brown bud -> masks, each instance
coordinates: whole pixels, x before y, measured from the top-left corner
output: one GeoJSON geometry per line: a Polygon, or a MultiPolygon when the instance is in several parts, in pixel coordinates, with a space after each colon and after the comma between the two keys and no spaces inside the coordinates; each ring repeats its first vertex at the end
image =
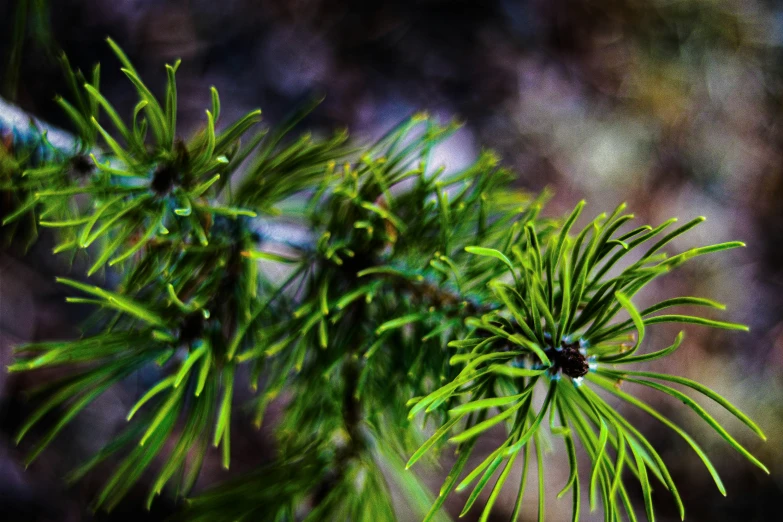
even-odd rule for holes
{"type": "Polygon", "coordinates": [[[555,359],[555,364],[562,372],[570,377],[575,378],[581,377],[588,373],[589,366],[585,356],[579,350],[579,344],[576,342],[569,344],[563,343],[561,351],[556,352],[555,359]]]}

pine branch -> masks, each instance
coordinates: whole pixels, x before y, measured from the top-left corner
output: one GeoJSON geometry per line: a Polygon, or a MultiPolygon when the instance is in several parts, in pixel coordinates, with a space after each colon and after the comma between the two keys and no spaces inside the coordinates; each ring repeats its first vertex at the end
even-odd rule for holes
{"type": "Polygon", "coordinates": [[[77,130],[74,140],[54,141],[20,118],[9,120],[0,171],[6,237],[30,243],[39,227],[50,227],[61,243],[53,250],[89,259],[88,276],[114,270],[120,283],[111,290],[68,278],[59,280],[78,294],[68,300],[97,307],[81,339],[19,346],[11,372],[58,366],[69,370],[69,378],[50,386],[17,437],[26,437],[45,416],[58,418],[30,452],[29,464],[70,421],[105,391],[140,370],[156,366],[158,379],[129,411],[127,431],[70,476],[75,481],[108,457],[122,456],[93,506],[113,509],[159,455],[162,459],[147,504],[174,480],[178,495],[190,494],[210,444],[220,449],[223,466],[230,467],[234,391],[247,372],[254,390],[253,421],[260,427],[268,405],[283,393],[291,398],[274,428],[280,446],[279,459],[268,467],[195,498],[183,516],[196,520],[221,518],[293,520],[305,505],[315,520],[395,520],[387,476],[402,486],[426,520],[436,519],[448,495],[474,485],[461,514],[472,510],[502,464],[480,518],[486,521],[518,458],[525,462],[514,513],[520,512],[531,449],[535,445],[540,490],[539,519],[545,511],[543,440],[547,432],[563,438],[571,471],[562,495],[572,489],[574,521],[579,518],[581,495],[575,439],[591,461],[589,473],[582,473],[593,509],[600,502],[608,520],[634,513],[622,471],[629,468],[642,490],[649,520],[654,519],[650,473],[673,495],[683,517],[685,509],[666,465],[644,435],[596,391],[607,392],[655,417],[692,447],[724,493],[722,482],[700,446],[675,423],[621,388],[631,381],[672,396],[691,409],[752,464],[769,471],[692,397],[659,381],[680,384],[713,400],[764,439],[763,432],[743,413],[707,387],[679,376],[626,370],[624,365],[666,357],[682,345],[682,333],[669,348],[645,353],[647,327],[672,322],[743,331],[746,326],[695,315],[659,313],[674,306],[722,309],[723,305],[698,297],[676,297],[639,311],[632,298],[649,283],[697,257],[743,246],[739,241],[699,247],[671,256],[664,251],[672,240],[703,222],[698,218],[662,236],[675,221],[623,231],[633,217],[622,205],[575,231],[584,203],[562,219],[545,219],[539,215],[550,194],[532,195],[511,189],[514,178],[489,151],[455,174],[431,163],[432,151],[459,128],[417,113],[374,144],[353,148],[342,131],[329,138],[286,137],[315,105],[306,106],[276,129],[253,132],[261,115],[255,110],[220,130],[221,101],[215,89],[203,129],[187,139],[177,129],[176,64],[166,66],[166,95],[159,101],[145,85],[121,49],[108,40],[139,99],[130,119],[123,119],[100,92],[98,66],[89,79],[62,60],[71,95],[57,100],[77,130]],[[435,500],[405,467],[450,444],[458,457],[435,500]],[[468,471],[468,458],[491,429],[503,427],[507,435],[482,463],[468,471]],[[435,423],[435,433],[424,442],[418,421],[435,423]],[[647,243],[647,249],[632,263],[626,255],[647,243]]]}

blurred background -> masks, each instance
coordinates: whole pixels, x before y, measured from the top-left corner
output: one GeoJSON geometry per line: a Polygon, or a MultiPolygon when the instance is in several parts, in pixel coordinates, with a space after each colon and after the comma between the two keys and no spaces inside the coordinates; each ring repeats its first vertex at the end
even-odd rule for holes
{"type": "MultiPolygon", "coordinates": [[[[518,187],[536,191],[550,186],[555,193],[547,214],[562,215],[583,197],[588,203],[585,221],[625,200],[640,224],[705,215],[708,222],[674,243],[678,249],[737,238],[749,247],[696,261],[640,293],[638,307],[674,295],[700,295],[727,303],[729,320],[750,324],[750,334],[687,327],[686,345],[668,360],[656,361],[654,370],[676,372],[711,386],[753,417],[770,436],[766,444],[754,440],[750,431],[703,401],[772,471],[770,478],[739,457],[689,409],[650,390],[638,390],[646,400],[685,426],[704,447],[724,479],[729,496],[721,497],[705,468],[684,442],[649,417],[624,409],[659,448],[683,494],[689,521],[783,521],[783,113],[783,4],[772,0],[405,0],[385,3],[354,0],[31,0],[0,0],[0,86],[3,97],[46,123],[67,125],[52,97],[67,90],[55,59],[62,49],[82,71],[102,62],[102,91],[124,114],[131,111],[136,98],[104,40],[108,34],[123,47],[145,80],[160,92],[165,81],[164,64],[183,58],[178,74],[181,126],[194,133],[203,123],[211,84],[220,90],[226,122],[258,106],[271,125],[309,98],[325,94],[325,101],[304,123],[314,134],[348,126],[356,140],[367,142],[418,109],[466,122],[463,130],[440,150],[440,160],[457,169],[485,147],[495,149],[518,174],[518,187]],[[18,31],[19,5],[27,5],[24,31],[18,31]]],[[[142,509],[143,488],[111,515],[91,515],[87,505],[101,479],[100,474],[66,490],[63,475],[117,432],[138,385],[112,391],[82,415],[26,472],[23,463],[24,444],[18,448],[11,439],[27,409],[24,393],[42,374],[13,376],[0,371],[0,519],[26,521],[163,520],[176,508],[161,497],[149,513],[142,509]]],[[[64,305],[63,290],[53,285],[53,276],[66,270],[51,258],[45,238],[28,253],[0,251],[0,363],[5,367],[17,342],[72,335],[84,310],[64,305]]],[[[275,453],[270,433],[255,432],[241,422],[231,429],[236,438],[231,475],[268,460],[275,453]]],[[[555,444],[547,480],[551,497],[569,473],[561,447],[555,444]]],[[[678,331],[657,326],[649,333],[649,350],[669,345],[678,331]]],[[[665,490],[655,495],[660,521],[679,519],[665,490]]],[[[547,521],[569,520],[571,501],[551,499],[547,521]]],[[[206,468],[200,487],[226,477],[216,463],[206,468]]],[[[508,520],[511,508],[499,506],[496,520],[508,520]]],[[[459,496],[449,511],[455,518],[465,498],[459,496]]],[[[404,499],[400,499],[400,520],[409,520],[404,499]]],[[[437,470],[428,475],[434,488],[440,478],[437,470]]],[[[533,499],[524,519],[536,517],[533,499]]],[[[599,520],[598,513],[585,513],[582,520],[599,520]]]]}

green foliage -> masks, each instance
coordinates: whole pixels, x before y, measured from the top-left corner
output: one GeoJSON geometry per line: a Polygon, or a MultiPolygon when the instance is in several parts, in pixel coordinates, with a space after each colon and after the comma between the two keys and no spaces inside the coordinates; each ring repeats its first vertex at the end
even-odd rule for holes
{"type": "Polygon", "coordinates": [[[4,75],[2,88],[3,96],[15,101],[19,83],[25,45],[27,40],[32,40],[35,45],[45,51],[46,55],[51,55],[56,46],[53,41],[49,20],[50,14],[48,0],[18,0],[13,11],[13,27],[10,35],[10,52],[7,58],[8,65],[4,75]]]}
{"type": "MultiPolygon", "coordinates": [[[[568,234],[584,206],[581,202],[561,228],[546,237],[544,248],[534,223],[526,223],[514,238],[510,251],[513,261],[500,251],[468,246],[470,253],[493,258],[507,268],[505,275],[488,283],[502,307],[465,321],[471,329],[465,339],[448,343],[457,350],[450,363],[463,368],[454,379],[413,402],[410,415],[443,411],[451,417],[434,436],[456,445],[458,454],[471,454],[476,439],[498,424],[507,424],[507,435],[504,441],[460,482],[450,483],[447,491],[465,489],[476,482],[462,512],[467,512],[502,464],[506,467],[495,482],[490,499],[496,497],[506,480],[510,466],[532,441],[536,444],[548,413],[551,434],[564,438],[571,470],[570,478],[558,497],[573,489],[573,518],[578,520],[580,495],[574,441],[578,438],[593,462],[588,484],[591,510],[595,508],[599,493],[606,516],[613,521],[623,509],[631,520],[635,518],[621,474],[625,466],[637,477],[645,497],[648,519],[654,519],[647,469],[672,493],[684,517],[684,507],[665,465],[649,442],[591,387],[602,388],[652,415],[684,438],[704,462],[722,493],[726,493],[712,464],[694,440],[664,416],[620,388],[623,381],[641,384],[671,395],[695,411],[742,455],[768,473],[768,469],[726,432],[696,401],[679,391],[649,379],[680,383],[717,402],[764,439],[763,433],[752,421],[712,390],[689,380],[669,375],[625,370],[622,365],[649,361],[671,354],[683,341],[682,331],[670,348],[638,356],[647,325],[662,323],[690,323],[735,330],[747,330],[745,326],[689,315],[656,313],[681,304],[723,309],[721,304],[694,296],[668,299],[639,312],[630,298],[651,281],[698,255],[744,246],[738,241],[696,248],[671,257],[658,252],[673,239],[704,220],[700,217],[665,235],[615,276],[606,275],[624,256],[661,235],[676,220],[670,220],[657,227],[640,227],[621,234],[619,228],[634,217],[619,206],[610,216],[600,215],[573,238],[568,234]],[[537,389],[547,392],[540,407],[534,407],[533,397],[537,389]],[[631,317],[624,321],[613,321],[623,310],[631,317]],[[616,453],[612,464],[609,447],[616,453]]],[[[481,518],[487,519],[493,503],[486,503],[481,518]]],[[[418,451],[408,464],[413,464],[424,452],[418,451]]]]}
{"type": "MultiPolygon", "coordinates": [[[[141,371],[155,380],[129,411],[127,430],[67,478],[77,480],[106,459],[118,463],[93,505],[112,510],[149,467],[157,469],[148,503],[170,483],[176,495],[189,496],[210,445],[220,448],[224,468],[231,464],[231,428],[243,414],[233,399],[237,387],[249,384],[256,394],[249,412],[259,427],[272,400],[284,398],[285,409],[275,428],[279,456],[267,467],[188,500],[182,516],[194,520],[295,520],[305,508],[309,520],[395,520],[389,482],[394,482],[426,520],[443,518],[440,509],[450,492],[471,489],[462,514],[474,508],[487,520],[518,459],[524,467],[513,515],[520,513],[533,447],[539,480],[539,518],[544,519],[544,453],[550,434],[563,440],[571,472],[560,496],[572,491],[574,520],[580,518],[580,486],[588,489],[591,510],[601,503],[607,520],[635,519],[623,470],[630,470],[643,492],[648,518],[653,520],[652,476],[684,506],[663,460],[643,435],[597,392],[602,389],[649,413],[686,440],[704,462],[722,493],[720,478],[700,447],[677,425],[622,388],[623,381],[640,384],[672,396],[690,407],[748,460],[767,470],[691,397],[659,381],[681,385],[718,403],[763,438],[761,429],[714,391],[682,377],[626,369],[626,365],[665,357],[682,345],[682,332],[668,349],[642,353],[646,327],[670,321],[739,330],[746,327],[693,315],[658,313],[678,306],[724,307],[708,299],[678,296],[638,312],[631,299],[647,284],[697,256],[743,246],[734,242],[696,248],[671,256],[662,252],[670,241],[703,221],[702,217],[663,235],[675,220],[620,232],[633,217],[621,206],[573,233],[584,203],[562,221],[539,216],[549,194],[534,196],[512,189],[513,175],[488,151],[461,172],[449,173],[432,163],[432,151],[459,128],[456,124],[440,125],[424,114],[416,114],[371,146],[349,149],[344,131],[327,138],[287,136],[316,104],[306,106],[273,131],[250,132],[261,116],[257,110],[220,129],[221,101],[215,89],[203,130],[185,140],[177,131],[176,63],[168,67],[165,94],[160,100],[145,86],[123,52],[109,40],[139,99],[128,121],[99,92],[99,70],[96,66],[89,82],[62,59],[73,101],[58,98],[80,138],[73,152],[54,149],[34,167],[16,167],[4,186],[19,204],[3,223],[10,226],[23,218],[53,230],[61,240],[54,252],[83,253],[89,260],[88,276],[110,271],[119,278],[112,290],[72,279],[59,279],[79,295],[68,299],[97,308],[80,339],[21,345],[11,372],[62,366],[68,377],[40,389],[41,400],[17,436],[21,440],[45,417],[56,419],[31,450],[27,463],[35,459],[67,423],[107,389],[141,371]],[[456,449],[456,461],[435,500],[407,468],[443,447],[456,449]],[[467,464],[480,439],[503,428],[506,437],[476,468],[467,464]],[[592,463],[588,473],[577,472],[577,439],[592,463]]],[[[16,151],[8,161],[24,163],[16,151]]]]}

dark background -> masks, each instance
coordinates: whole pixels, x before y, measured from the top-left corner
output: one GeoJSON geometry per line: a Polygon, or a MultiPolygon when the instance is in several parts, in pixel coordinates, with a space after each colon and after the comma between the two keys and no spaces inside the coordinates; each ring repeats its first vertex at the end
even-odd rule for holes
{"type": "MultiPolygon", "coordinates": [[[[63,48],[74,65],[88,71],[96,61],[102,62],[102,92],[127,114],[136,99],[104,40],[108,34],[123,47],[147,83],[159,92],[166,78],[162,64],[184,59],[178,75],[181,126],[194,132],[203,124],[211,84],[220,90],[225,121],[259,106],[267,123],[274,123],[311,96],[327,96],[304,125],[316,133],[347,126],[358,141],[367,141],[417,110],[465,121],[464,130],[439,151],[439,158],[453,168],[471,159],[483,147],[494,148],[519,174],[518,186],[537,191],[549,185],[556,193],[547,213],[560,216],[585,197],[590,217],[626,200],[640,224],[705,215],[709,221],[676,243],[677,248],[735,239],[747,242],[748,248],[693,262],[639,296],[645,302],[675,295],[701,295],[727,303],[729,319],[750,324],[750,334],[687,328],[686,347],[655,367],[698,380],[720,392],[757,420],[770,437],[766,443],[755,442],[748,430],[705,403],[773,471],[770,478],[740,458],[692,412],[652,392],[639,390],[646,399],[683,424],[703,446],[723,476],[729,497],[721,497],[698,458],[681,439],[646,417],[628,411],[660,449],[682,491],[689,521],[774,521],[783,519],[783,268],[783,4],[759,0],[653,0],[401,1],[389,2],[305,0],[51,0],[43,16],[31,16],[19,60],[12,61],[14,0],[0,0],[0,77],[5,97],[45,121],[66,127],[66,120],[51,99],[65,88],[54,57],[63,48]]],[[[87,502],[101,480],[100,474],[66,490],[61,479],[72,466],[115,434],[137,386],[112,391],[81,416],[29,470],[24,471],[22,450],[11,439],[27,408],[23,391],[45,376],[0,376],[0,520],[90,520],[87,502]]],[[[45,240],[28,254],[0,252],[0,363],[9,364],[11,347],[20,341],[72,335],[83,310],[66,306],[52,276],[66,269],[50,259],[45,240]]],[[[238,426],[232,475],[268,459],[273,450],[269,435],[238,426]]],[[[142,507],[143,488],[105,520],[162,519],[175,508],[163,497],[148,514],[142,507]]],[[[655,495],[661,520],[679,519],[664,490],[655,495]]],[[[548,520],[568,520],[571,502],[550,500],[548,520]]],[[[657,327],[649,337],[650,346],[667,346],[678,330],[657,327]]],[[[550,466],[550,493],[564,482],[568,464],[550,466]]],[[[226,476],[208,465],[201,486],[226,476]]],[[[599,520],[598,514],[585,513],[583,520],[599,520]]],[[[533,501],[525,516],[534,517],[533,501]]]]}

